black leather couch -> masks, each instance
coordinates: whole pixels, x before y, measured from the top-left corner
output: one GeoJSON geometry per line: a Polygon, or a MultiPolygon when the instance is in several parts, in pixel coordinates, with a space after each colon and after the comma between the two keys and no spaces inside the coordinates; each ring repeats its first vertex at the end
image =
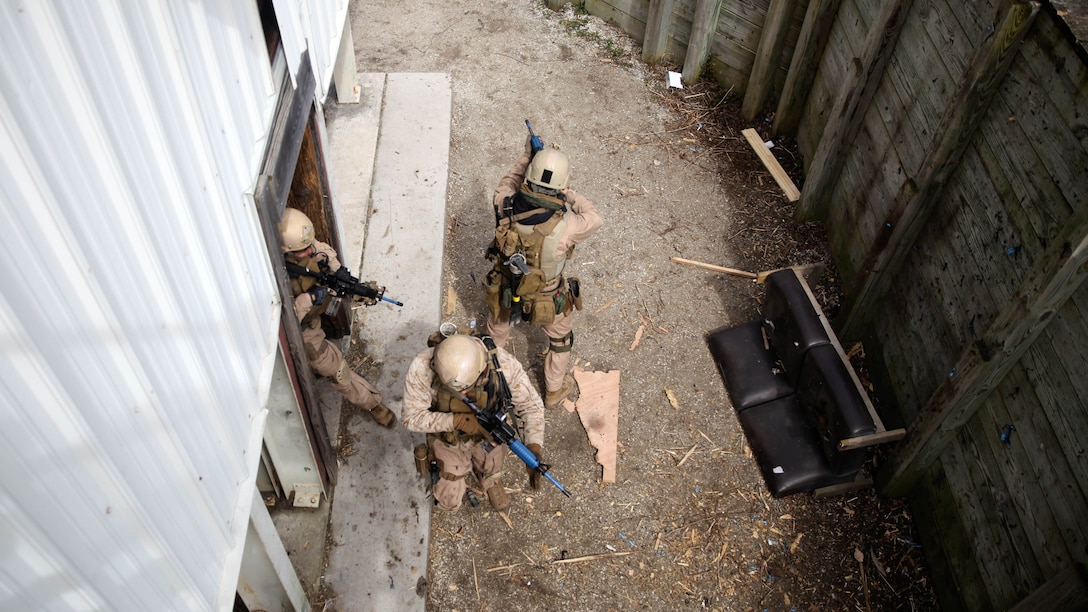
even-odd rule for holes
{"type": "Polygon", "coordinates": [[[870,484],[860,473],[869,445],[902,437],[904,431],[886,432],[803,277],[798,269],[788,268],[765,276],[766,296],[762,310],[764,319],[710,332],[706,339],[768,489],[776,498],[799,493],[836,492],[870,484]]]}

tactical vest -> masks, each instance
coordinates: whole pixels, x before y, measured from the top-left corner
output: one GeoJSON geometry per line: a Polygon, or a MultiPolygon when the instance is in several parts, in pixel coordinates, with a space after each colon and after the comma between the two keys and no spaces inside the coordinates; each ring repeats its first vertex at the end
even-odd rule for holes
{"type": "MultiPolygon", "coordinates": [[[[289,283],[293,298],[311,290],[317,283],[317,278],[305,275],[294,275],[289,273],[289,283]]],[[[327,256],[316,252],[316,254],[297,263],[311,272],[320,273],[328,273],[329,269],[327,256]]],[[[314,326],[320,325],[320,316],[325,313],[330,301],[327,297],[322,304],[313,306],[300,323],[301,327],[314,326]]]]}
{"type": "Polygon", "coordinates": [[[556,255],[561,238],[567,226],[564,202],[558,198],[532,192],[523,185],[520,191],[511,198],[521,202],[504,203],[503,215],[498,219],[496,230],[496,246],[506,262],[515,253],[522,253],[530,270],[539,270],[543,276],[543,286],[534,289],[539,290],[554,283],[561,275],[570,252],[556,255]],[[546,221],[533,223],[537,219],[551,212],[546,221]],[[519,214],[512,214],[515,208],[527,211],[519,214]]]}

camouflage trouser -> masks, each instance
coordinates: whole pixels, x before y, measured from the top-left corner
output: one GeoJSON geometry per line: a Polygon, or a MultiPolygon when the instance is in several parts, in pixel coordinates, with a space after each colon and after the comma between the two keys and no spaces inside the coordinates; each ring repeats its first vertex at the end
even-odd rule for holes
{"type": "Polygon", "coordinates": [[[490,452],[486,452],[480,443],[464,442],[453,446],[435,438],[432,443],[436,459],[442,467],[440,477],[433,487],[434,498],[442,508],[452,510],[461,506],[466,489],[465,477],[471,470],[476,474],[485,492],[494,483],[499,480],[507,449],[506,445],[495,446],[490,452]]]}
{"type": "MultiPolygon", "coordinates": [[[[573,321],[575,309],[563,314],[557,314],[552,324],[541,326],[549,341],[549,350],[545,356],[544,365],[545,391],[558,391],[562,386],[568,367],[571,355],[570,348],[573,342],[573,321]]],[[[492,337],[498,347],[504,347],[510,336],[509,310],[502,309],[497,317],[489,316],[487,323],[488,332],[492,337]]]]}
{"type": "Polygon", "coordinates": [[[338,348],[326,338],[325,333],[319,326],[315,328],[304,328],[302,334],[306,352],[312,369],[317,374],[330,378],[333,386],[341,395],[351,403],[369,411],[381,403],[382,399],[381,394],[367,381],[351,369],[338,348]]]}

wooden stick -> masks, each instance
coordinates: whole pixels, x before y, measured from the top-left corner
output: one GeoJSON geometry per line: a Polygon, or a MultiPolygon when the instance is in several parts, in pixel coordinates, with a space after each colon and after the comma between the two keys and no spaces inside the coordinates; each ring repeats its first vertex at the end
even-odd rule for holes
{"type": "Polygon", "coordinates": [[[510,519],[506,513],[502,511],[498,511],[499,515],[512,531],[514,529],[512,523],[510,519]]]}
{"type": "Polygon", "coordinates": [[[677,465],[677,467],[682,466],[693,453],[696,449],[698,445],[693,445],[691,449],[687,452],[677,465]]]}
{"type": "Polygon", "coordinates": [[[631,552],[614,552],[616,553],[611,553],[585,556],[573,558],[556,560],[551,563],[555,564],[562,564],[594,560],[605,558],[623,556],[634,554],[631,552]]]}
{"type": "Polygon", "coordinates": [[[476,597],[477,601],[480,601],[480,593],[479,589],[477,571],[474,557],[472,561],[473,568],[473,572],[474,582],[476,593],[476,597]]]}
{"type": "Polygon", "coordinates": [[[766,145],[755,129],[749,128],[741,131],[764,165],[778,184],[790,202],[794,202],[800,199],[800,192],[796,186],[774,156],[768,149],[766,145]]]}
{"type": "Polygon", "coordinates": [[[724,273],[751,279],[757,279],[759,275],[754,273],[737,269],[728,268],[681,258],[672,256],[669,260],[675,263],[690,265],[701,268],[724,273]]]}

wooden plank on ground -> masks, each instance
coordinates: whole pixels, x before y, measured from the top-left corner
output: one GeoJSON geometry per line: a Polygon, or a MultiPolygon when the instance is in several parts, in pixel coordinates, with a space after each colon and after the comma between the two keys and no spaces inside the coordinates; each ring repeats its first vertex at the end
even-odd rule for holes
{"type": "Polygon", "coordinates": [[[800,197],[800,192],[796,186],[774,156],[768,149],[765,143],[754,128],[746,128],[742,133],[767,169],[783,191],[790,202],[796,202],[800,197]]]}
{"type": "Polygon", "coordinates": [[[603,467],[602,482],[613,483],[616,479],[616,450],[618,438],[619,388],[620,376],[619,369],[602,372],[591,372],[575,366],[574,375],[579,387],[579,397],[576,404],[576,408],[591,445],[597,449],[595,460],[603,467]]]}

